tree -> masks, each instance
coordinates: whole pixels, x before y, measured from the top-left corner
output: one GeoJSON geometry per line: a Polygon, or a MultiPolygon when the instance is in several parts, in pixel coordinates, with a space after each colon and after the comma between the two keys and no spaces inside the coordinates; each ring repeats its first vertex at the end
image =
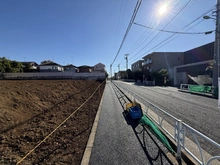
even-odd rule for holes
{"type": "Polygon", "coordinates": [[[163,79],[162,75],[157,72],[152,72],[151,75],[152,79],[155,80],[155,84],[158,85],[162,85],[163,83],[163,79]]]}
{"type": "Polygon", "coordinates": [[[3,73],[16,73],[21,72],[23,71],[23,67],[21,63],[16,61],[11,61],[5,58],[6,57],[1,57],[3,58],[0,58],[0,72],[3,73]]]}
{"type": "Polygon", "coordinates": [[[127,73],[128,78],[127,76],[128,79],[133,79],[133,71],[132,73],[131,69],[129,69],[126,71],[127,73]]]}
{"type": "Polygon", "coordinates": [[[41,66],[43,64],[54,63],[52,60],[45,60],[41,62],[41,66]]]}
{"type": "Polygon", "coordinates": [[[143,69],[143,76],[144,80],[152,81],[151,73],[150,73],[149,69],[143,69]]]}
{"type": "Polygon", "coordinates": [[[108,78],[109,75],[108,74],[106,70],[105,73],[106,78],[108,78]]]}
{"type": "Polygon", "coordinates": [[[168,73],[167,69],[161,69],[158,73],[162,75],[163,76],[168,76],[169,73],[168,73]]]}
{"type": "Polygon", "coordinates": [[[10,61],[11,63],[11,72],[14,73],[18,73],[23,71],[23,67],[22,63],[15,61],[10,61]]]}
{"type": "Polygon", "coordinates": [[[140,70],[134,72],[134,77],[136,83],[138,79],[139,80],[142,82],[143,80],[143,71],[138,71],[140,70]]]}
{"type": "Polygon", "coordinates": [[[164,81],[163,82],[165,83],[163,83],[166,87],[167,81],[167,77],[169,73],[168,73],[167,69],[161,69],[158,73],[162,76],[164,81]]]}
{"type": "Polygon", "coordinates": [[[4,73],[5,71],[4,67],[2,62],[0,60],[0,73],[4,73]]]}
{"type": "Polygon", "coordinates": [[[206,67],[206,70],[210,75],[212,78],[213,70],[214,60],[213,60],[208,64],[210,65],[206,67]]]}
{"type": "Polygon", "coordinates": [[[9,60],[4,57],[2,57],[1,60],[1,72],[4,73],[8,73],[12,72],[12,70],[10,60],[9,60]]]}

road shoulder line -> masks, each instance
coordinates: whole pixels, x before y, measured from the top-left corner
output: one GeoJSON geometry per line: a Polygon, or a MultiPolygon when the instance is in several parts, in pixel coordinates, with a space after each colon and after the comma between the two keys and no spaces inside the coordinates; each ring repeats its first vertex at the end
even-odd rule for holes
{"type": "Polygon", "coordinates": [[[98,125],[100,114],[101,108],[103,103],[104,93],[104,91],[100,102],[100,104],[95,118],[92,128],[89,138],[89,139],[87,143],[86,149],[85,149],[81,163],[81,165],[88,165],[89,163],[92,150],[93,146],[96,133],[96,132],[98,125]]]}

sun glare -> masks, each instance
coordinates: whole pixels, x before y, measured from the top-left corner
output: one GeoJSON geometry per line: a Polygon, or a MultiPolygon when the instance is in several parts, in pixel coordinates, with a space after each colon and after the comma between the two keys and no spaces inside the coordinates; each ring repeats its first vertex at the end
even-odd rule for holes
{"type": "Polygon", "coordinates": [[[160,7],[159,10],[159,15],[164,15],[167,11],[167,5],[164,5],[160,7]]]}

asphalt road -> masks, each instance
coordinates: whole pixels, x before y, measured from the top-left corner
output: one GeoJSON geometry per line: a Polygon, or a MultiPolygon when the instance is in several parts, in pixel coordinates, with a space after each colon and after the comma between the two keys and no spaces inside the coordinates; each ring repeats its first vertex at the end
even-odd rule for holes
{"type": "Polygon", "coordinates": [[[158,164],[172,164],[168,158],[167,159],[166,154],[169,151],[153,136],[151,132],[145,131],[142,126],[138,125],[139,124],[127,116],[124,115],[123,111],[123,107],[120,103],[113,89],[111,82],[107,82],[105,90],[103,96],[103,102],[101,108],[100,114],[100,118],[98,124],[96,135],[95,137],[89,164],[92,165],[102,164],[105,165],[120,165],[124,164],[129,165],[139,164],[137,165],[158,164]]]}
{"type": "MultiPolygon", "coordinates": [[[[130,83],[119,81],[113,81],[118,85],[124,88],[126,88],[133,92],[137,94],[171,114],[175,117],[182,120],[184,122],[215,141],[220,144],[220,109],[217,108],[218,104],[218,100],[216,99],[206,97],[198,95],[191,94],[189,93],[179,92],[177,88],[171,87],[151,87],[136,85],[134,83],[130,83]]],[[[208,152],[214,154],[219,154],[219,150],[217,151],[212,151],[211,147],[208,152]]],[[[206,144],[204,142],[203,147],[206,147],[206,144]]]]}

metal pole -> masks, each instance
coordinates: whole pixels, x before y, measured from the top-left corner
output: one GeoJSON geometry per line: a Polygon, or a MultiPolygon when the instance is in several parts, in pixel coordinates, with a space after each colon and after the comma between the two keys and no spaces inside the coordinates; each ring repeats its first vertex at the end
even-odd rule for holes
{"type": "Polygon", "coordinates": [[[126,72],[128,69],[128,55],[130,54],[125,54],[126,66],[126,72]]]}
{"type": "Polygon", "coordinates": [[[217,1],[217,5],[216,18],[217,16],[216,23],[216,27],[217,25],[216,30],[217,28],[216,33],[216,39],[217,43],[216,41],[217,46],[216,44],[217,50],[216,54],[217,52],[217,65],[218,69],[217,76],[217,86],[219,89],[218,84],[219,74],[219,70],[220,66],[218,65],[220,64],[219,61],[220,54],[219,56],[220,50],[219,48],[220,44],[220,23],[219,25],[220,19],[219,15],[220,5],[220,0],[217,1]]]}
{"type": "Polygon", "coordinates": [[[177,122],[177,140],[176,138],[177,142],[177,159],[181,160],[181,134],[182,122],[183,121],[179,120],[177,122]]]}
{"type": "Polygon", "coordinates": [[[127,73],[128,67],[128,55],[130,54],[125,54],[126,64],[126,77],[128,80],[128,71],[127,73]]]}
{"type": "Polygon", "coordinates": [[[213,69],[213,84],[212,84],[216,89],[218,86],[218,79],[217,81],[218,77],[218,68],[217,70],[218,64],[217,49],[217,19],[216,21],[216,26],[215,35],[214,50],[214,55],[213,60],[214,58],[213,69]]]}
{"type": "Polygon", "coordinates": [[[112,81],[112,64],[110,64],[110,78],[112,81]]]}

